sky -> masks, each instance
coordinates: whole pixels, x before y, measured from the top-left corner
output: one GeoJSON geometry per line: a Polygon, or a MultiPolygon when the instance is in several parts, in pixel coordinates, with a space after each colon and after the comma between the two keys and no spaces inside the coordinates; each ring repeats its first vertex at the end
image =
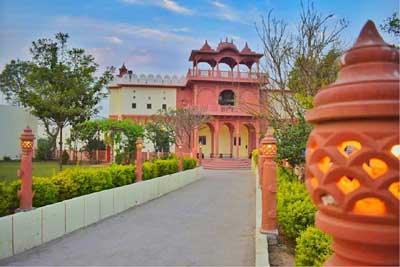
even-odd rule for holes
{"type": "MultiPolygon", "coordinates": [[[[200,48],[206,39],[213,48],[222,39],[232,39],[239,49],[243,49],[246,40],[253,51],[262,52],[262,46],[257,34],[255,26],[268,11],[272,9],[274,15],[285,20],[291,31],[296,31],[295,25],[299,18],[300,0],[168,0],[0,0],[0,72],[11,59],[30,59],[29,49],[33,41],[42,38],[53,38],[56,32],[65,32],[70,34],[69,46],[83,48],[95,57],[102,71],[106,66],[120,67],[123,63],[135,73],[184,75],[191,65],[188,60],[191,50],[200,48]]],[[[399,8],[397,0],[315,0],[314,3],[317,10],[324,14],[334,14],[335,19],[345,18],[349,24],[341,36],[346,46],[351,46],[364,23],[370,18],[378,25],[399,8]]],[[[108,116],[108,102],[106,98],[102,103],[103,108],[101,115],[108,116]]],[[[394,39],[386,34],[382,34],[386,41],[393,43],[394,39]]]]}

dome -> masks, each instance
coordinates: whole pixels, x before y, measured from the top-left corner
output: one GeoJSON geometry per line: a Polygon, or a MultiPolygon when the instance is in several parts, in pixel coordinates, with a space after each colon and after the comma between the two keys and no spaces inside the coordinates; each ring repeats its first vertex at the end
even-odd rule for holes
{"type": "Polygon", "coordinates": [[[221,42],[218,44],[217,51],[220,52],[224,50],[232,50],[236,52],[240,52],[239,51],[235,45],[231,42],[225,41],[226,42],[221,42]]]}

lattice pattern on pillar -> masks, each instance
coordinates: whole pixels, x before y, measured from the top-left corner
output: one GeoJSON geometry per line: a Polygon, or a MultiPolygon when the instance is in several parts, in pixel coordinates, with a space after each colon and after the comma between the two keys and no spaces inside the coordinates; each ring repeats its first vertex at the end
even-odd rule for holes
{"type": "Polygon", "coordinates": [[[307,175],[306,183],[312,193],[312,197],[319,209],[340,216],[368,216],[387,215],[386,218],[391,217],[396,220],[398,215],[399,203],[399,154],[398,133],[386,134],[382,137],[382,133],[372,131],[363,133],[346,131],[331,133],[327,132],[313,131],[307,145],[307,175]]]}

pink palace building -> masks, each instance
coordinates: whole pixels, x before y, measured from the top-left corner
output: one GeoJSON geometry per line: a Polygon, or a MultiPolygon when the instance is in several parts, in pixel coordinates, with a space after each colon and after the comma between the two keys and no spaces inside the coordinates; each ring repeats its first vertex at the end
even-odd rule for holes
{"type": "MultiPolygon", "coordinates": [[[[137,75],[123,66],[119,69],[119,73],[108,86],[110,94],[110,119],[132,119],[138,122],[143,122],[147,120],[160,109],[193,107],[197,107],[207,114],[212,116],[213,120],[193,132],[192,140],[199,140],[190,147],[183,148],[188,152],[192,151],[195,155],[201,143],[204,157],[248,158],[253,149],[257,148],[260,137],[260,122],[248,112],[249,108],[244,108],[251,106],[253,110],[259,108],[261,91],[260,86],[263,76],[259,73],[259,62],[262,55],[251,50],[246,43],[243,49],[238,49],[233,42],[220,42],[217,47],[213,48],[205,41],[204,45],[198,50],[192,50],[188,60],[193,63],[186,75],[181,77],[153,75],[137,75]],[[219,69],[224,65],[228,71],[219,69]]],[[[151,145],[145,142],[145,147],[151,152],[151,145]]]]}

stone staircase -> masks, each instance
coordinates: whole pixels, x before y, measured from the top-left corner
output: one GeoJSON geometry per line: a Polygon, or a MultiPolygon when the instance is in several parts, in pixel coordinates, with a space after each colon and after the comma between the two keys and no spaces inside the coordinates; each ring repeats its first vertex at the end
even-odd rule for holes
{"type": "Polygon", "coordinates": [[[212,158],[208,159],[203,159],[202,161],[202,165],[204,169],[223,170],[250,170],[251,168],[251,160],[249,159],[231,159],[215,158],[212,158]]]}

